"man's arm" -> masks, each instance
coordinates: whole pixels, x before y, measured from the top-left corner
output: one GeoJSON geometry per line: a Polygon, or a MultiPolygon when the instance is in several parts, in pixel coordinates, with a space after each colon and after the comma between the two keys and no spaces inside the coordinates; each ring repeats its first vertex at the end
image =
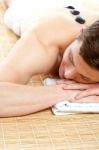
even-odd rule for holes
{"type": "Polygon", "coordinates": [[[31,30],[21,38],[19,39],[11,50],[8,55],[0,64],[0,82],[12,82],[22,84],[27,83],[28,81],[32,76],[33,75],[43,73],[48,73],[52,71],[56,64],[58,54],[58,50],[55,47],[51,46],[47,46],[43,45],[35,34],[33,30],[31,30]]]}
{"type": "Polygon", "coordinates": [[[77,32],[77,28],[74,24],[72,33],[70,30],[66,30],[71,24],[71,20],[66,21],[68,20],[63,16],[65,15],[60,15],[53,14],[53,15],[48,17],[44,17],[41,21],[34,26],[31,26],[22,36],[17,42],[11,50],[7,57],[6,57],[0,65],[0,81],[12,82],[19,83],[24,83],[28,82],[29,78],[33,75],[40,73],[48,73],[55,70],[59,67],[61,56],[59,59],[59,50],[63,51],[66,46],[67,45],[74,39],[75,35],[75,29],[77,32]]]}
{"type": "Polygon", "coordinates": [[[5,117],[20,116],[29,114],[43,110],[52,106],[59,102],[66,100],[71,101],[69,102],[83,103],[90,102],[88,103],[95,102],[99,103],[99,96],[90,96],[83,98],[79,100],[76,100],[75,97],[79,92],[79,90],[64,90],[62,89],[63,85],[47,86],[38,86],[32,87],[34,86],[23,85],[8,83],[0,83],[0,117],[5,117]]]}
{"type": "Polygon", "coordinates": [[[4,117],[19,116],[30,114],[36,112],[50,107],[59,102],[64,100],[71,99],[71,101],[77,92],[77,91],[67,91],[62,90],[62,85],[48,86],[38,86],[34,87],[26,85],[22,85],[9,83],[0,83],[0,117],[4,117]]]}

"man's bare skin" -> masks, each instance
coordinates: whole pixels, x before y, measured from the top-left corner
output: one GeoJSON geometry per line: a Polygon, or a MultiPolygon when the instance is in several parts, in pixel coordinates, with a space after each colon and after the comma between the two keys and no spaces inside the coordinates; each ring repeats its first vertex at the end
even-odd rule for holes
{"type": "Polygon", "coordinates": [[[8,8],[12,0],[3,0],[6,7],[8,8]]]}
{"type": "MultiPolygon", "coordinates": [[[[58,102],[62,101],[66,99],[71,100],[69,101],[76,102],[75,97],[79,90],[77,90],[71,91],[73,90],[64,91],[62,88],[63,84],[49,87],[37,86],[39,87],[34,87],[23,85],[19,85],[27,83],[32,76],[41,73],[46,73],[58,71],[59,66],[61,62],[62,57],[65,50],[68,45],[72,43],[79,34],[81,29],[89,25],[94,21],[98,19],[99,15],[98,13],[94,13],[90,11],[81,10],[81,14],[86,17],[86,22],[84,26],[79,24],[75,22],[73,16],[65,9],[60,9],[51,16],[45,18],[40,22],[38,24],[35,28],[31,26],[31,28],[25,33],[22,36],[15,45],[10,52],[6,58],[1,62],[0,67],[0,82],[1,80],[0,87],[0,117],[19,116],[28,114],[51,107],[52,106],[58,102]],[[5,82],[13,82],[11,83],[3,83],[5,82]],[[67,16],[66,14],[68,14],[68,18],[67,16]],[[16,83],[18,84],[13,84],[16,83]]],[[[89,97],[89,101],[91,99],[92,101],[92,97],[89,97]]]]}
{"type": "Polygon", "coordinates": [[[23,83],[21,84],[27,83],[32,76],[33,75],[41,73],[49,73],[58,71],[63,54],[66,48],[77,38],[80,33],[80,30],[84,27],[88,26],[93,22],[97,20],[99,16],[99,13],[83,9],[82,9],[80,13],[86,18],[86,23],[83,25],[80,24],[76,22],[75,23],[74,16],[70,14],[70,11],[65,8],[64,8],[57,10],[50,15],[49,17],[45,17],[34,27],[31,26],[22,36],[18,42],[17,42],[8,55],[0,65],[0,81],[12,82],[19,83],[23,83]]]}

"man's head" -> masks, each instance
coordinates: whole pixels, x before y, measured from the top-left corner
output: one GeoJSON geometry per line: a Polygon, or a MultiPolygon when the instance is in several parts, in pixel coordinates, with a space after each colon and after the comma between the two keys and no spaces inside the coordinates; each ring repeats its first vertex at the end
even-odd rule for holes
{"type": "Polygon", "coordinates": [[[77,39],[77,40],[72,43],[66,50],[63,56],[63,59],[59,69],[59,74],[61,78],[65,78],[74,80],[78,82],[87,83],[92,83],[99,82],[99,20],[98,20],[82,32],[78,38],[77,39]]]}

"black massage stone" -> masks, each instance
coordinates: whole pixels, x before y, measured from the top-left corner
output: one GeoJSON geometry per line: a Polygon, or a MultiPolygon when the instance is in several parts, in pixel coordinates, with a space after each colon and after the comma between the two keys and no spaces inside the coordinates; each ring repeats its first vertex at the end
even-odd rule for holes
{"type": "Polygon", "coordinates": [[[65,8],[72,9],[76,9],[72,6],[68,6],[65,8]]]}
{"type": "Polygon", "coordinates": [[[75,21],[81,24],[84,24],[85,23],[85,19],[83,19],[83,18],[79,16],[80,17],[76,17],[75,21]]]}
{"type": "Polygon", "coordinates": [[[72,10],[71,13],[71,14],[75,15],[79,15],[80,13],[80,12],[76,10],[72,10]]]}

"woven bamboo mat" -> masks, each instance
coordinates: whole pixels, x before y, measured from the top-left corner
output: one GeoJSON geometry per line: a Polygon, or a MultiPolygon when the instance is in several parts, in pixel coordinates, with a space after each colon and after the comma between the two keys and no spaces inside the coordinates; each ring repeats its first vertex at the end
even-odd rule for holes
{"type": "MultiPolygon", "coordinates": [[[[0,118],[0,150],[99,150],[99,115],[97,114],[86,114],[78,115],[58,116],[54,116],[51,111],[50,109],[30,115],[22,117],[6,118],[0,118]]],[[[3,20],[2,20],[5,8],[1,1],[1,0],[0,1],[0,60],[2,60],[7,54],[16,41],[18,37],[17,37],[3,25],[3,20]]],[[[30,82],[31,85],[35,85],[36,86],[40,84],[42,84],[42,80],[46,77],[42,75],[40,75],[32,78],[30,82]]]]}

